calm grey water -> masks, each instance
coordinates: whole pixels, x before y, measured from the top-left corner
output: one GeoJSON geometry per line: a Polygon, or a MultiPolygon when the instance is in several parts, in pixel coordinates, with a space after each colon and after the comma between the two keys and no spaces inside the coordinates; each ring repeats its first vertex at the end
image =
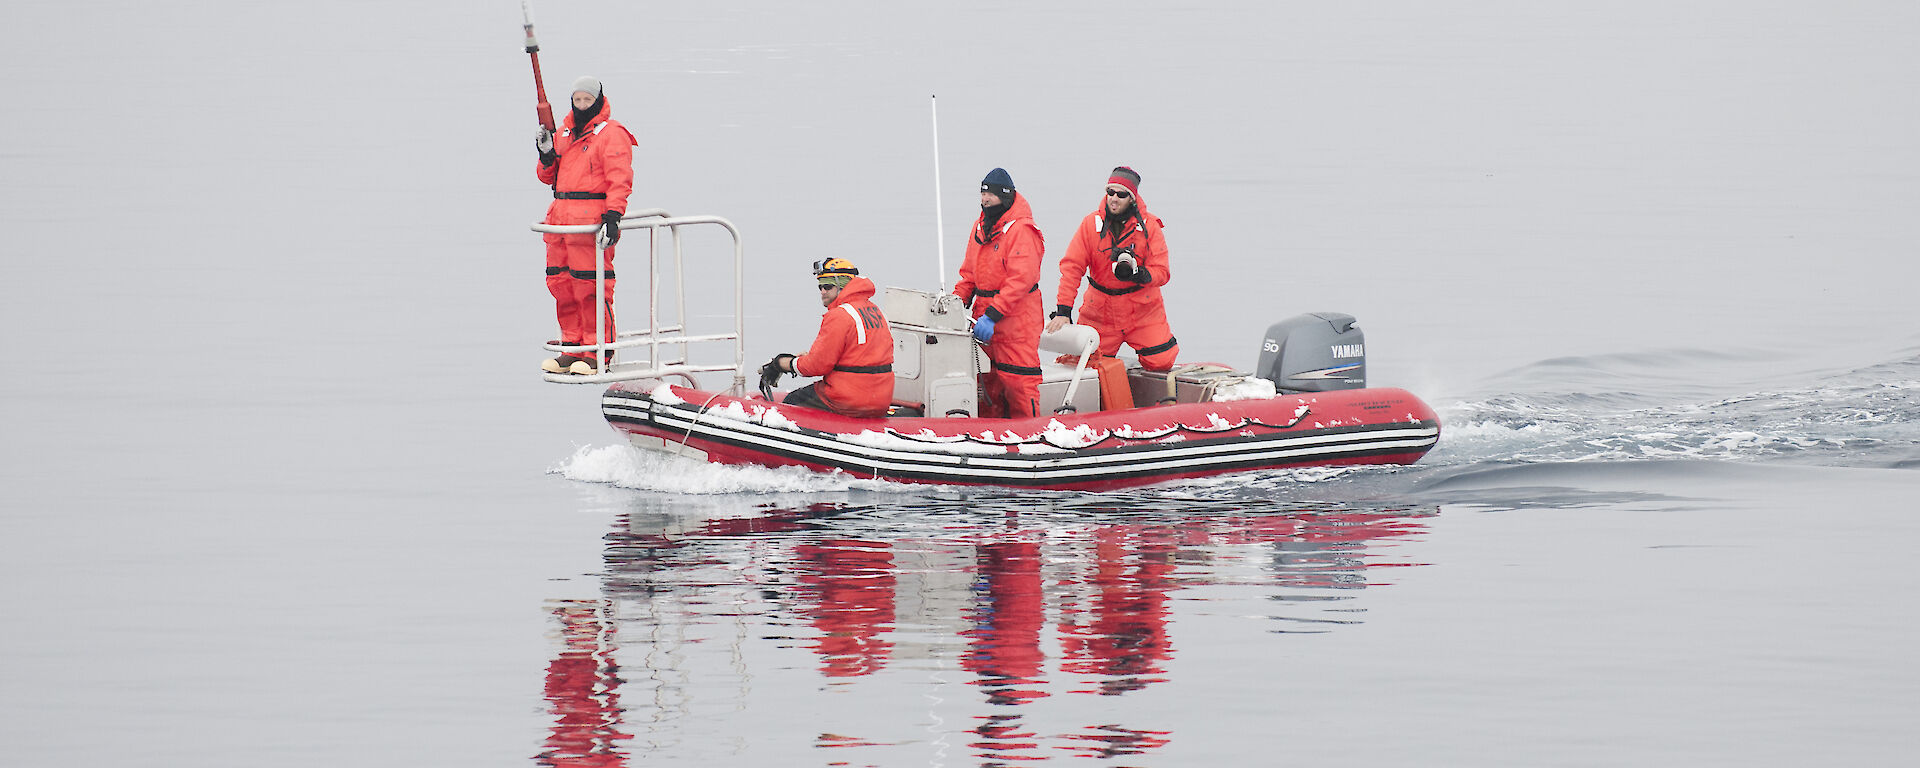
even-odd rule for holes
{"type": "MultiPolygon", "coordinates": [[[[932,289],[940,278],[928,96],[938,93],[945,266],[955,269],[978,177],[1006,166],[1058,249],[1114,164],[1132,164],[1174,247],[1169,309],[1186,358],[1250,366],[1265,325],[1302,311],[1348,311],[1367,329],[1375,383],[1410,388],[1441,410],[1442,444],[1413,468],[1274,472],[1113,495],[903,487],[793,471],[726,470],[636,454],[597,415],[595,390],[541,383],[535,368],[553,319],[540,279],[529,79],[515,3],[28,3],[8,6],[12,45],[0,56],[0,271],[0,424],[0,765],[1220,765],[1286,761],[1378,765],[1905,765],[1920,704],[1915,569],[1920,469],[1920,217],[1920,10],[1906,3],[1304,3],[1005,5],[541,3],[543,62],[553,89],[591,71],[644,144],[634,205],[729,217],[745,232],[748,357],[800,348],[818,314],[805,265],[838,254],[888,284],[932,289]]],[[[709,280],[687,302],[702,322],[731,309],[709,280]]]]}

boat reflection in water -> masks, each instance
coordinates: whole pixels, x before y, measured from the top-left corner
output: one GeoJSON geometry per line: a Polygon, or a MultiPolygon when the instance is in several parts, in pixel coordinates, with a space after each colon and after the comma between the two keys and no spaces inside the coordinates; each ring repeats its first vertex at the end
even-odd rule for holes
{"type": "MultiPolygon", "coordinates": [[[[1259,500],[1126,502],[1085,496],[1077,500],[978,502],[917,498],[907,503],[820,503],[697,509],[689,516],[683,499],[648,499],[631,509],[607,540],[601,598],[549,603],[560,628],[558,655],[549,667],[546,696],[554,720],[540,765],[603,766],[644,755],[649,762],[819,762],[807,749],[855,749],[849,764],[1033,761],[1065,756],[1108,757],[1149,753],[1179,737],[1163,724],[1127,722],[1128,700],[1169,681],[1169,663],[1179,651],[1209,660],[1228,643],[1272,645],[1295,633],[1331,631],[1359,621],[1360,611],[1342,604],[1373,583],[1368,573],[1383,566],[1410,565],[1391,545],[1421,532],[1434,509],[1372,508],[1348,504],[1282,505],[1259,500]],[[1252,633],[1172,630],[1188,621],[1200,628],[1259,621],[1252,633]]],[[[1206,695],[1206,680],[1183,680],[1183,695],[1206,695]]]]}

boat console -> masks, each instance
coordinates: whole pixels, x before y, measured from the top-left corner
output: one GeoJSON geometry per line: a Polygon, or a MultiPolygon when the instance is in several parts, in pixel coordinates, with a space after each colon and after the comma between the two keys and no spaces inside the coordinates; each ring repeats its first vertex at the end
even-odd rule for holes
{"type": "MultiPolygon", "coordinates": [[[[1207,402],[1253,396],[1272,396],[1278,390],[1323,391],[1364,386],[1364,340],[1351,315],[1316,313],[1295,317],[1268,328],[1259,370],[1270,375],[1258,376],[1215,363],[1186,364],[1167,371],[1148,371],[1129,360],[1125,382],[1134,407],[1207,402]]],[[[979,376],[991,369],[991,362],[971,337],[971,314],[956,295],[887,286],[880,301],[893,333],[896,411],[913,416],[979,416],[979,376]]],[[[1041,406],[1044,413],[1090,413],[1102,410],[1098,370],[1090,364],[1098,345],[1098,332],[1088,326],[1073,324],[1040,337],[1042,360],[1041,406]]]]}

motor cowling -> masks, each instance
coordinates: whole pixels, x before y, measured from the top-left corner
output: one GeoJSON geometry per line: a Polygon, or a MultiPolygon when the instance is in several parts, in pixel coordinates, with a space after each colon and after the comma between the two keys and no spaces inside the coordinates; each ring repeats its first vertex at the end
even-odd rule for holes
{"type": "Polygon", "coordinates": [[[1256,371],[1257,375],[1273,382],[1278,389],[1293,391],[1328,391],[1366,387],[1364,332],[1355,325],[1356,319],[1351,315],[1329,312],[1317,312],[1299,315],[1272,325],[1266,330],[1256,371]]]}

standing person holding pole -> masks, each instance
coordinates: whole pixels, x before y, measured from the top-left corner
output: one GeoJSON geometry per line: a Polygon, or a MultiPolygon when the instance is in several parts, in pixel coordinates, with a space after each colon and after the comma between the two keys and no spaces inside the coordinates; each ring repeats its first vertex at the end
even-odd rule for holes
{"type": "Polygon", "coordinates": [[[1044,320],[1043,299],[1038,287],[1045,240],[1034,222],[1028,201],[1016,192],[1011,176],[1002,168],[994,168],[983,180],[980,187],[981,214],[974,224],[953,293],[970,307],[975,321],[973,336],[983,345],[992,364],[991,377],[985,383],[986,403],[982,414],[1022,419],[1038,415],[1038,392],[1041,376],[1038,343],[1044,320]]]}
{"type": "MultiPolygon", "coordinates": [[[[601,82],[590,75],[575,80],[571,95],[572,110],[557,134],[542,125],[535,134],[539,155],[536,178],[553,188],[553,198],[544,223],[555,225],[601,224],[598,237],[605,240],[603,275],[596,256],[596,234],[546,234],[546,283],[556,302],[556,313],[561,333],[560,346],[586,347],[616,341],[613,308],[615,277],[613,267],[614,245],[621,238],[619,226],[633,185],[632,154],[637,142],[626,128],[612,119],[601,82]],[[596,301],[596,278],[603,278],[604,303],[596,301]]],[[[602,372],[612,359],[611,349],[603,357],[593,349],[579,349],[542,362],[545,372],[587,375],[602,372]]]]}

